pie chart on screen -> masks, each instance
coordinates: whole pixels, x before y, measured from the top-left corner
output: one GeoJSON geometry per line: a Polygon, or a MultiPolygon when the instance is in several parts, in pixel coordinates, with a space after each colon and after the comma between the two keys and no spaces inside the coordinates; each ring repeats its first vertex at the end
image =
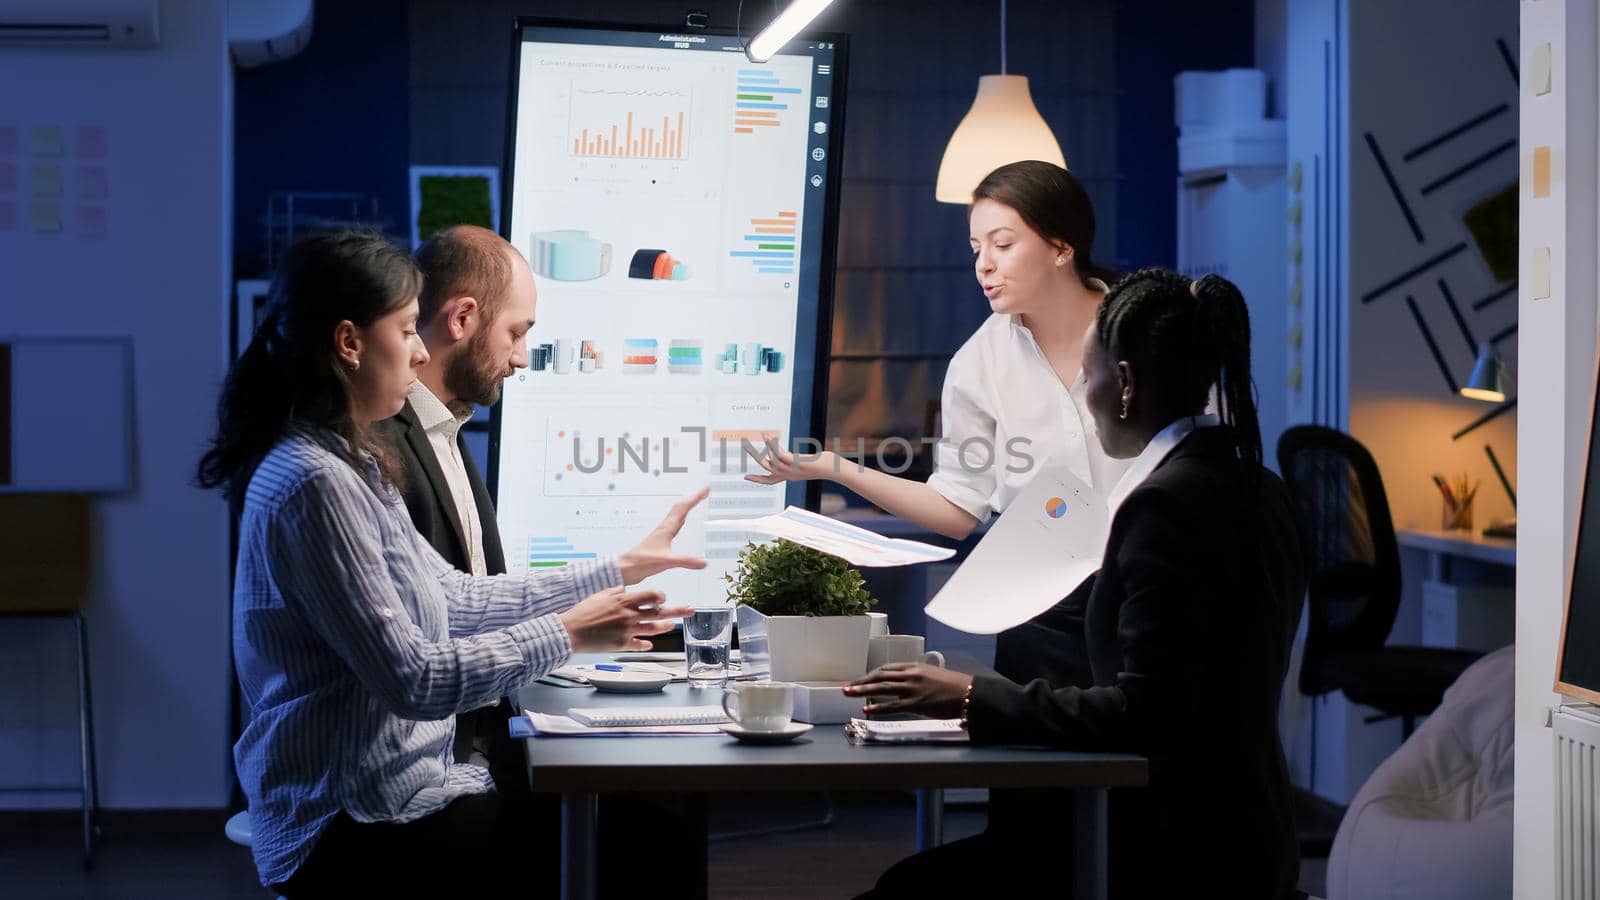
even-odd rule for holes
{"type": "Polygon", "coordinates": [[[1060,497],[1051,497],[1045,501],[1045,511],[1049,517],[1056,519],[1062,518],[1065,515],[1067,507],[1066,501],[1060,497]]]}

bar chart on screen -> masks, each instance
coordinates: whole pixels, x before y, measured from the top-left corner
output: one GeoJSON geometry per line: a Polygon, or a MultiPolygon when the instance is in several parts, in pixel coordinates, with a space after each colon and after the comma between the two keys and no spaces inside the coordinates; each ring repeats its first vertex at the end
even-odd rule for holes
{"type": "Polygon", "coordinates": [[[532,569],[563,567],[572,561],[598,559],[599,553],[580,551],[568,536],[535,536],[528,539],[527,566],[532,569]]]}
{"type": "MultiPolygon", "coordinates": [[[[764,485],[746,480],[743,475],[765,471],[749,454],[765,454],[768,440],[780,440],[783,430],[777,427],[763,428],[714,428],[709,435],[709,468],[711,496],[706,505],[708,517],[725,521],[759,517],[783,511],[786,496],[781,485],[764,485]]],[[[765,543],[768,537],[733,526],[724,525],[706,530],[706,558],[724,565],[732,563],[748,542],[765,543]]]]}
{"type": "Polygon", "coordinates": [[[662,160],[686,160],[690,158],[689,126],[693,102],[692,92],[689,88],[637,89],[617,89],[598,86],[590,88],[574,81],[569,90],[568,142],[573,156],[583,158],[662,160]]]}
{"type": "Polygon", "coordinates": [[[794,275],[797,256],[797,229],[798,213],[794,211],[779,211],[772,215],[752,218],[739,246],[729,253],[732,258],[752,264],[758,275],[794,275]]]}
{"type": "Polygon", "coordinates": [[[751,135],[780,126],[788,119],[791,105],[800,105],[803,116],[803,88],[786,84],[776,71],[769,69],[739,68],[736,74],[734,98],[734,134],[751,135]]]}

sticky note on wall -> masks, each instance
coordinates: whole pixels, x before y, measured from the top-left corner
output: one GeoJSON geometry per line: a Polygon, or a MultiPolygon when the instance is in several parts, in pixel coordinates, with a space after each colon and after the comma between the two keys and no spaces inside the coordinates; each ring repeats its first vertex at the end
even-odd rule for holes
{"type": "Polygon", "coordinates": [[[1551,253],[1549,248],[1537,247],[1532,249],[1528,262],[1528,270],[1526,282],[1530,299],[1547,299],[1551,293],[1551,253]]]}
{"type": "Polygon", "coordinates": [[[29,205],[29,226],[32,231],[40,233],[56,233],[62,231],[62,221],[59,201],[51,200],[32,201],[29,205]]]}
{"type": "Polygon", "coordinates": [[[1549,197],[1551,180],[1551,148],[1547,146],[1539,146],[1534,148],[1532,156],[1532,197],[1537,198],[1549,197]]]}
{"type": "Polygon", "coordinates": [[[30,130],[30,148],[34,156],[45,157],[58,157],[64,154],[64,143],[61,128],[53,126],[35,127],[30,130]]]}
{"type": "Polygon", "coordinates": [[[1552,89],[1552,57],[1551,44],[1547,42],[1535,45],[1526,76],[1528,93],[1536,96],[1549,94],[1552,89]]]}
{"type": "Polygon", "coordinates": [[[62,196],[63,188],[63,179],[61,166],[52,164],[32,166],[30,170],[30,193],[35,196],[44,197],[62,196]]]}

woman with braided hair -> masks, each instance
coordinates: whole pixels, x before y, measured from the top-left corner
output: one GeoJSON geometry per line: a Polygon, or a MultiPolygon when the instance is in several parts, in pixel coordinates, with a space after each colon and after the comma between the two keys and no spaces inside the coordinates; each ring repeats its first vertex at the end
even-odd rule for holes
{"type": "MultiPolygon", "coordinates": [[[[1087,604],[1085,635],[1093,686],[1054,688],[1041,679],[1025,684],[907,663],[881,667],[845,690],[865,699],[868,714],[911,712],[963,718],[975,744],[1047,745],[1074,750],[1136,753],[1149,759],[1149,783],[1144,789],[1114,792],[1110,803],[1110,892],[1113,897],[1175,896],[1221,888],[1229,897],[1271,900],[1296,896],[1298,860],[1286,766],[1277,731],[1277,706],[1305,585],[1306,561],[1291,502],[1284,484],[1264,467],[1250,372],[1249,321],[1244,299],[1232,283],[1213,275],[1194,281],[1166,270],[1142,270],[1113,287],[1083,341],[1088,400],[1106,453],[1133,463],[1110,496],[1113,518],[1102,567],[1087,604]],[[1204,413],[1215,390],[1217,415],[1204,413]]],[[[905,860],[885,874],[870,897],[910,896],[988,883],[1009,865],[1058,867],[1063,848],[1051,834],[992,836],[988,833],[905,860]]]]}

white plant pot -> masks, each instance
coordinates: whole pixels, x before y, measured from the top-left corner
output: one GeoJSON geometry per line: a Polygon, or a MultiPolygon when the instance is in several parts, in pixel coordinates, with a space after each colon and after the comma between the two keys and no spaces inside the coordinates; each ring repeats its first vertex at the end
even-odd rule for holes
{"type": "Polygon", "coordinates": [[[741,653],[741,669],[747,675],[769,672],[771,680],[783,682],[816,681],[850,681],[865,675],[871,620],[867,615],[807,617],[801,616],[767,616],[741,604],[736,611],[741,653]]]}

